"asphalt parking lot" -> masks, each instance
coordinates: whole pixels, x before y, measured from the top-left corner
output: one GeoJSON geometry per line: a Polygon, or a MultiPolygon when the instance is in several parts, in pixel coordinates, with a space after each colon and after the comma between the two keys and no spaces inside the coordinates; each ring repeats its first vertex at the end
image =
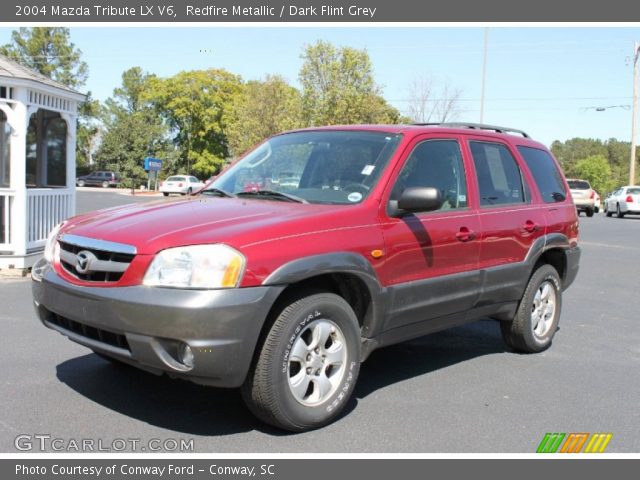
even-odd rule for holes
{"type": "MultiPolygon", "coordinates": [[[[259,423],[244,407],[237,391],[207,388],[142,372],[132,368],[114,366],[38,323],[32,308],[29,279],[0,280],[0,324],[3,330],[0,416],[0,452],[16,452],[15,440],[17,436],[43,434],[64,440],[60,445],[83,439],[102,439],[107,446],[115,439],[140,439],[142,446],[151,439],[192,439],[195,452],[296,452],[307,454],[318,452],[354,453],[369,452],[534,452],[546,432],[611,432],[613,436],[606,452],[639,452],[640,444],[640,300],[637,294],[640,283],[640,217],[606,218],[601,213],[592,218],[581,217],[582,268],[574,285],[565,294],[559,331],[550,350],[538,355],[519,355],[505,350],[496,322],[482,321],[374,352],[362,368],[355,394],[342,419],[324,429],[304,434],[288,435],[259,423]]],[[[77,192],[79,212],[135,201],[148,201],[148,197],[134,197],[98,190],[77,192]]]]}

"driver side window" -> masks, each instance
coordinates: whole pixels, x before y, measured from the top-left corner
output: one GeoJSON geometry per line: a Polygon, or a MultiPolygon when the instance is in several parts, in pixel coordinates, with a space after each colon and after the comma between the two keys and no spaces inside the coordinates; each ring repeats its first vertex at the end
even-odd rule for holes
{"type": "Polygon", "coordinates": [[[410,155],[402,169],[392,191],[391,200],[398,200],[404,189],[412,187],[434,187],[440,192],[443,203],[439,211],[466,208],[468,205],[466,179],[459,142],[453,140],[427,140],[416,146],[410,155]]]}

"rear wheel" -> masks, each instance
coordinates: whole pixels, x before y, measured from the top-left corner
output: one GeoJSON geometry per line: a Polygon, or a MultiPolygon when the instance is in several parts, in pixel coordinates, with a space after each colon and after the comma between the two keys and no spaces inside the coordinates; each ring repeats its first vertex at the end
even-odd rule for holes
{"type": "Polygon", "coordinates": [[[77,181],[77,186],[79,187],[83,187],[85,186],[85,182],[84,180],[81,180],[77,181]]]}
{"type": "Polygon", "coordinates": [[[190,186],[187,191],[187,196],[191,196],[193,191],[192,192],[192,188],[190,186]]]}
{"type": "Polygon", "coordinates": [[[530,278],[513,321],[501,321],[501,328],[502,335],[507,345],[517,351],[528,353],[535,353],[543,351],[551,345],[553,337],[558,327],[562,301],[561,282],[557,271],[551,266],[546,264],[539,267],[530,278]]]}
{"type": "Polygon", "coordinates": [[[347,302],[339,296],[329,293],[315,293],[293,300],[280,311],[258,351],[254,366],[242,388],[243,397],[250,410],[260,419],[272,425],[291,431],[302,431],[320,427],[333,421],[344,408],[354,389],[360,366],[360,332],[356,316],[347,302]]]}
{"type": "Polygon", "coordinates": [[[616,204],[616,214],[617,218],[623,218],[625,214],[620,210],[620,205],[618,204],[616,204]]]}
{"type": "Polygon", "coordinates": [[[166,197],[170,196],[169,195],[169,193],[167,192],[163,192],[163,195],[166,197]]]}
{"type": "Polygon", "coordinates": [[[108,188],[109,186],[109,182],[107,181],[103,181],[102,183],[102,187],[104,188],[108,188]]]}
{"type": "Polygon", "coordinates": [[[586,212],[587,217],[593,217],[594,215],[594,209],[587,209],[586,212]]]}

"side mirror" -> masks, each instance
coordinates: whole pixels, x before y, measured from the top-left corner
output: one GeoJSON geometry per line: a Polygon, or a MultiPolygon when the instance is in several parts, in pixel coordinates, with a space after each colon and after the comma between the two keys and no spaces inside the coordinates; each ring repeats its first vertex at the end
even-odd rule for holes
{"type": "Polygon", "coordinates": [[[392,201],[392,216],[399,216],[406,213],[428,212],[442,208],[443,200],[439,190],[433,187],[412,187],[404,189],[396,203],[392,201]],[[398,204],[394,206],[393,203],[398,204]]]}

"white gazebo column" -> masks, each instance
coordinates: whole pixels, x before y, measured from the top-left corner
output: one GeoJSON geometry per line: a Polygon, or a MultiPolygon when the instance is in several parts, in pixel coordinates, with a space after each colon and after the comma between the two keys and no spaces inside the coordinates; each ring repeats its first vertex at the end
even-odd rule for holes
{"type": "Polygon", "coordinates": [[[76,199],[75,201],[76,192],[75,188],[76,174],[76,119],[77,115],[68,113],[64,113],[60,115],[67,124],[66,151],[66,188],[70,190],[71,193],[68,208],[69,216],[75,215],[76,199]]]}
{"type": "Polygon", "coordinates": [[[11,242],[15,255],[25,255],[27,250],[28,226],[28,211],[26,185],[26,148],[27,132],[29,121],[27,114],[28,93],[25,87],[14,87],[14,97],[15,103],[14,108],[16,121],[11,137],[10,162],[11,166],[10,177],[10,187],[14,194],[12,205],[10,230],[11,234],[11,242]]]}

